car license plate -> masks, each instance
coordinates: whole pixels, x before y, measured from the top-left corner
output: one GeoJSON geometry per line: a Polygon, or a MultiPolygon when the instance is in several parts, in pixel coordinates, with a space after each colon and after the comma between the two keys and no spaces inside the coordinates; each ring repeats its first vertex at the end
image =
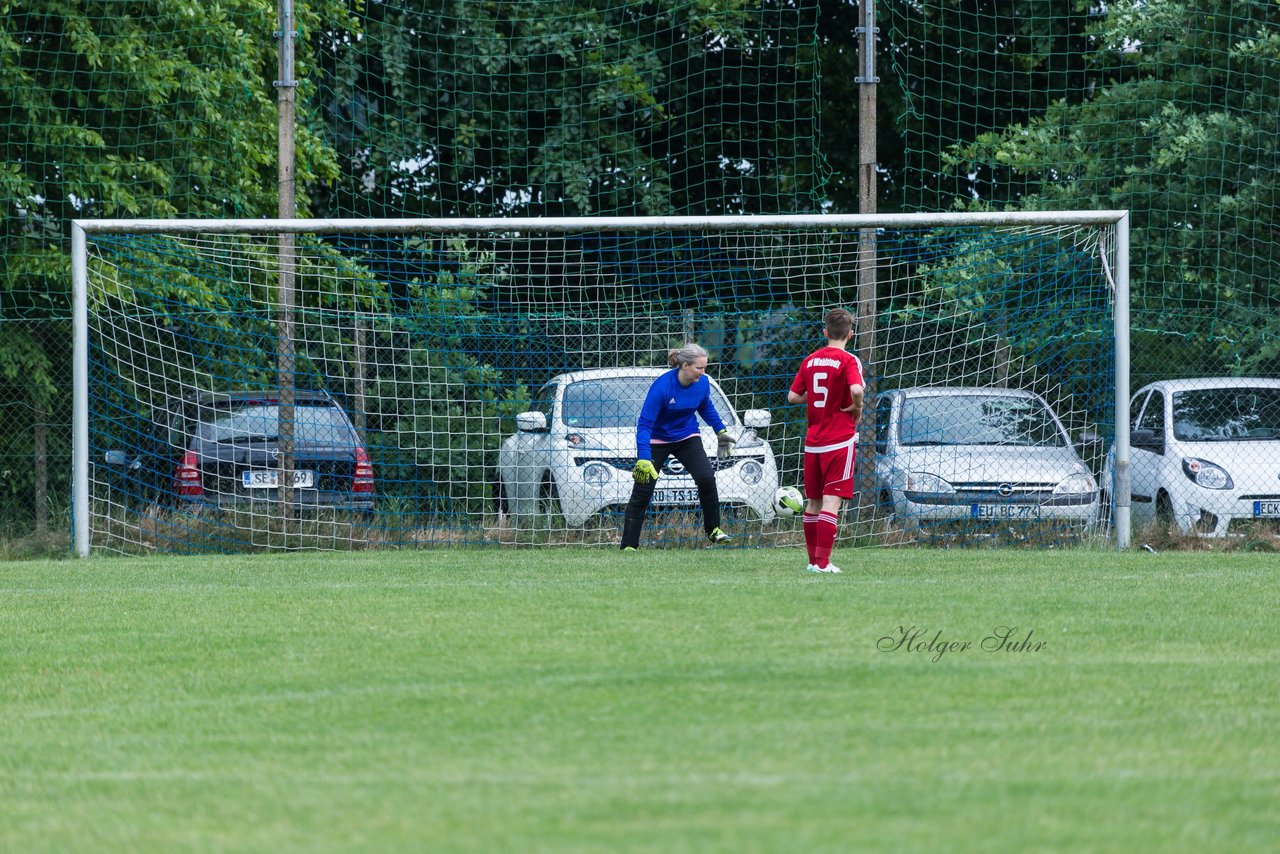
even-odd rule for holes
{"type": "MultiPolygon", "coordinates": [[[[242,472],[242,486],[247,489],[268,488],[277,488],[279,481],[279,471],[271,468],[266,470],[246,470],[242,472]]],[[[314,470],[293,470],[293,487],[298,488],[311,488],[314,484],[314,470]]]]}
{"type": "Polygon", "coordinates": [[[698,490],[694,488],[669,488],[655,490],[653,503],[660,505],[695,505],[699,503],[698,490]]]}
{"type": "Polygon", "coordinates": [[[1256,518],[1275,518],[1280,517],[1280,500],[1255,500],[1253,503],[1253,516],[1256,518]]]}
{"type": "Polygon", "coordinates": [[[1041,507],[1037,505],[993,504],[970,504],[971,518],[980,519],[1041,519],[1041,507]]]}

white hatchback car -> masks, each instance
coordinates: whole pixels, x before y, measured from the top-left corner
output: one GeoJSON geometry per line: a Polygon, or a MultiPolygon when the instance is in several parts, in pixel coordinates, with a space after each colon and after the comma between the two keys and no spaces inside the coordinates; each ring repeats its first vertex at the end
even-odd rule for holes
{"type": "MultiPolygon", "coordinates": [[[[1134,526],[1156,520],[1176,525],[1179,531],[1219,537],[1259,520],[1280,520],[1280,379],[1234,378],[1201,378],[1159,381],[1143,387],[1131,399],[1131,516],[1134,526]]],[[[1109,453],[1103,483],[1113,483],[1114,449],[1109,453]]]]}
{"type": "MultiPolygon", "coordinates": [[[[519,523],[559,512],[569,526],[580,527],[597,512],[625,507],[633,485],[632,469],[636,461],[636,421],[650,385],[666,368],[629,367],[582,371],[555,376],[535,394],[531,410],[516,415],[517,431],[500,446],[495,499],[500,513],[510,514],[519,523]]],[[[779,482],[775,460],[769,444],[755,432],[771,424],[768,410],[746,410],[740,420],[715,380],[709,378],[713,405],[737,443],[730,458],[717,459],[715,435],[709,425],[701,425],[702,440],[715,470],[720,501],[723,505],[746,507],[762,520],[774,518],[773,498],[779,482]]],[[[661,470],[651,506],[669,508],[698,507],[698,492],[691,477],[673,457],[661,470]]]]}
{"type": "Polygon", "coordinates": [[[878,500],[899,523],[916,524],[929,521],[988,520],[1033,522],[1043,520],[1068,521],[1089,529],[1096,522],[1099,508],[1099,488],[1055,413],[1041,397],[1029,391],[994,388],[938,386],[898,390],[878,395],[876,421],[876,487],[878,500]]]}

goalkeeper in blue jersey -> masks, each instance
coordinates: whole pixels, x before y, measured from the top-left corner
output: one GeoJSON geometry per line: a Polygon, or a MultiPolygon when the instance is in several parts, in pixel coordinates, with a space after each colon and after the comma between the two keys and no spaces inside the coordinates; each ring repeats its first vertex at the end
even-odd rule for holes
{"type": "Polygon", "coordinates": [[[729,457],[734,444],[712,403],[709,380],[704,376],[708,360],[707,350],[696,344],[690,343],[668,352],[668,362],[672,369],[656,378],[649,389],[637,421],[637,460],[633,472],[635,483],[626,509],[621,549],[637,550],[646,513],[654,493],[659,472],[670,457],[674,456],[691,475],[697,487],[705,532],[712,543],[721,543],[731,539],[720,527],[720,506],[714,471],[704,449],[697,420],[697,415],[716,431],[719,457],[729,457]]]}

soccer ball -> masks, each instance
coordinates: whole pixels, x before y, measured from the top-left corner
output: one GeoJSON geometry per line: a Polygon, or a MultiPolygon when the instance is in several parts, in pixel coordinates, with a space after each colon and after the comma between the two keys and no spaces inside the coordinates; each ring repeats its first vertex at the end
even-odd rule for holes
{"type": "Polygon", "coordinates": [[[785,486],[777,489],[774,499],[774,508],[779,518],[789,518],[803,511],[804,496],[798,489],[792,486],[785,486]]]}

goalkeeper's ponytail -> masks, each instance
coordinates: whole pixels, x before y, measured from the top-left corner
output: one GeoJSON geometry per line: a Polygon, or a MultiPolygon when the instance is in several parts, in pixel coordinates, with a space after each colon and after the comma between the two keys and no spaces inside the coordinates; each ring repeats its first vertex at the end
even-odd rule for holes
{"type": "Polygon", "coordinates": [[[709,358],[706,350],[698,344],[689,342],[678,348],[673,348],[668,351],[668,363],[670,367],[674,368],[690,364],[700,358],[709,358]]]}

